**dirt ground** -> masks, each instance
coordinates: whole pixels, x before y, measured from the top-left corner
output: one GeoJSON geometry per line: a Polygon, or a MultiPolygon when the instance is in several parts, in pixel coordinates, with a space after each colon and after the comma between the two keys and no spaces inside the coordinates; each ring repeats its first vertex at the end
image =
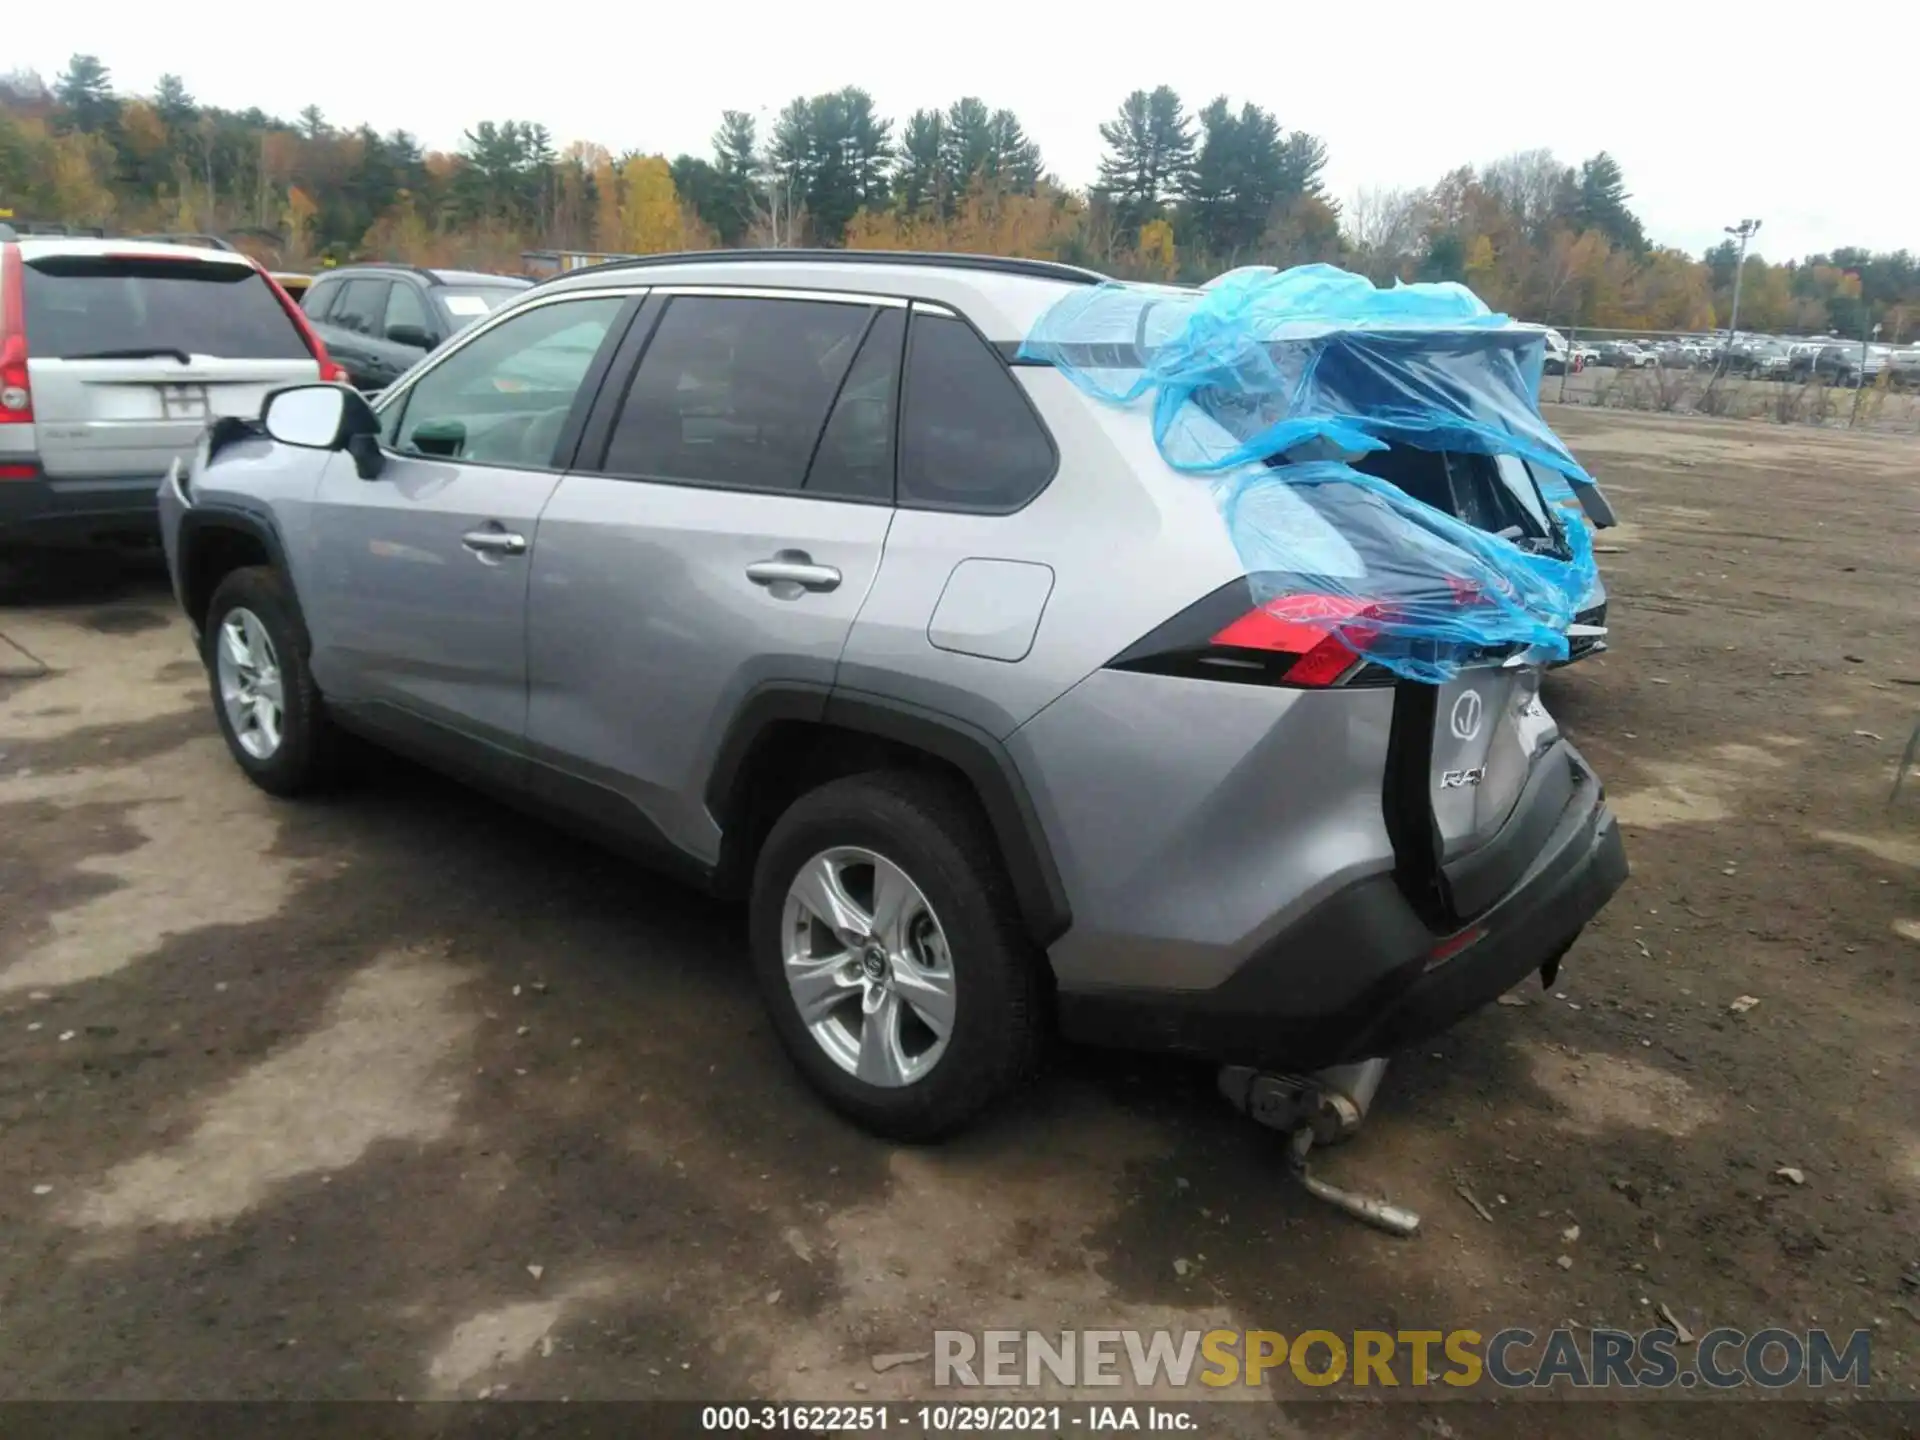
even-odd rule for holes
{"type": "MultiPolygon", "coordinates": [[[[1920,783],[1887,807],[1898,749],[1920,714],[1920,449],[1910,440],[1568,409],[1552,415],[1607,487],[1625,523],[1603,539],[1615,648],[1548,683],[1547,702],[1599,769],[1627,832],[1634,876],[1544,993],[1530,984],[1392,1070],[1369,1130],[1323,1168],[1423,1212],[1424,1233],[1402,1242],[1365,1230],[1284,1184],[1280,1144],[1214,1099],[1209,1076],[1153,1060],[1067,1053],[1026,1104],[941,1149],[889,1148],[832,1118],[791,1075],[757,1006],[736,916],[396,761],[327,802],[276,803],[249,787],[221,749],[187,631],[151,573],[92,593],[0,607],[0,830],[0,1397],[896,1398],[928,1393],[928,1365],[874,1373],[872,1354],[928,1349],[933,1328],[1243,1327],[1352,1329],[1651,1326],[1661,1304],[1689,1327],[1872,1329],[1875,1394],[1920,1396],[1920,783]]],[[[1414,1413],[1387,1403],[1329,1403],[1290,1383],[1222,1420],[1219,1433],[1411,1435],[1414,1413]]],[[[1692,1405],[1684,1424],[1620,1419],[1614,1433],[1867,1433],[1872,1406],[1692,1405]]],[[[1588,1405],[1503,1405],[1421,1420],[1422,1433],[1559,1435],[1588,1405]]]]}

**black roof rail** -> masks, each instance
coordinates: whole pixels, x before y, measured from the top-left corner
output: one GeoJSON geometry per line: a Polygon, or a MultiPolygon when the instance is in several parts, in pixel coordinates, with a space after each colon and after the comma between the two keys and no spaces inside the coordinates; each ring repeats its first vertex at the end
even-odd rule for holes
{"type": "Polygon", "coordinates": [[[564,271],[539,283],[601,272],[669,265],[762,262],[814,262],[909,266],[981,271],[1084,284],[1108,283],[1111,278],[1098,272],[1060,262],[969,253],[811,248],[751,248],[666,253],[614,260],[564,271]]]}
{"type": "Polygon", "coordinates": [[[436,272],[428,268],[404,262],[356,261],[319,269],[314,272],[316,280],[330,274],[362,268],[392,270],[408,272],[421,277],[431,285],[439,285],[444,283],[436,272]]]}

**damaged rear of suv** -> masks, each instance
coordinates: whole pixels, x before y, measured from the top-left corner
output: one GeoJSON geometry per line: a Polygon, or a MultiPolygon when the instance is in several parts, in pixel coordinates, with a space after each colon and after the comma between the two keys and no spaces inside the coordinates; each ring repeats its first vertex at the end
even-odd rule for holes
{"type": "Polygon", "coordinates": [[[925,1139],[959,1126],[1028,1074],[1044,1033],[1193,1054],[1231,1067],[1249,1101],[1255,1079],[1375,1061],[1448,1025],[1533,971],[1551,971],[1627,873],[1600,783],[1540,702],[1541,668],[1569,658],[1568,627],[1594,576],[1577,490],[1591,481],[1538,417],[1538,335],[1498,321],[1456,286],[1384,291],[1327,269],[1229,276],[1202,292],[1116,285],[1064,266],[976,257],[772,251],[621,262],[538,286],[428,357],[377,403],[331,386],[282,391],[255,426],[222,426],[162,488],[163,528],[177,593],[203,639],[217,716],[237,762],[263,788],[290,795],[322,779],[339,728],[396,746],[660,862],[748,905],[754,966],[777,1033],[800,1070],[835,1106],[879,1133],[925,1139]]]}
{"type": "Polygon", "coordinates": [[[1200,300],[1109,293],[1062,302],[1020,352],[1066,370],[1109,427],[1151,429],[1161,471],[1135,470],[1147,484],[1212,490],[1243,572],[1143,636],[1019,732],[1036,773],[1085,775],[1084,791],[1049,786],[1054,802],[1086,807],[1061,833],[1088,837],[1100,859],[1075,878],[1102,897],[1052,951],[1065,1029],[1088,1040],[1172,1048],[1235,1066],[1298,1072],[1371,1060],[1432,1035],[1536,970],[1549,980],[1574,939],[1626,877],[1624,850],[1597,778],[1540,700],[1541,671],[1576,654],[1579,602],[1596,587],[1586,516],[1612,523],[1604,499],[1537,415],[1538,337],[1466,303],[1457,315],[1366,314],[1394,299],[1334,271],[1316,280],[1299,271],[1218,280],[1200,300]]]}

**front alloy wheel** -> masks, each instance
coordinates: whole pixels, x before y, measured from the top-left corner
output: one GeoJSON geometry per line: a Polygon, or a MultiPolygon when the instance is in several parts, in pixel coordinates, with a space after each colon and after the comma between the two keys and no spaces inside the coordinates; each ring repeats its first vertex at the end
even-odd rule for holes
{"type": "Polygon", "coordinates": [[[280,748],[285,724],[285,694],[277,655],[264,623],[250,610],[237,607],[227,612],[221,625],[216,658],[216,672],[221,700],[234,741],[255,760],[270,760],[280,748]]]}
{"type": "Polygon", "coordinates": [[[248,566],[229,572],[216,586],[207,606],[202,648],[216,718],[234,760],[254,783],[274,795],[291,796],[325,783],[334,773],[339,750],[320,695],[307,665],[305,635],[297,604],[283,575],[268,566],[248,566]]]}
{"type": "Polygon", "coordinates": [[[844,1072],[876,1087],[892,1089],[912,1084],[932,1072],[947,1050],[955,1015],[955,976],[946,935],[925,894],[902,868],[874,851],[853,845],[822,851],[802,866],[789,885],[782,912],[784,978],[800,1018],[816,1044],[844,1072]]]}

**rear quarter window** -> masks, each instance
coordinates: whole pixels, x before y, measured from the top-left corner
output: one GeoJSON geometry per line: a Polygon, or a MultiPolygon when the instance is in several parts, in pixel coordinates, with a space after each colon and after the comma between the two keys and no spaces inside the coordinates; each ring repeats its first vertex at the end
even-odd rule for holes
{"type": "Polygon", "coordinates": [[[89,255],[45,257],[28,262],[24,268],[24,307],[29,354],[36,359],[75,359],[114,353],[178,350],[191,355],[252,359],[308,359],[311,354],[293,321],[262,275],[248,266],[210,261],[89,255]]]}
{"type": "Polygon", "coordinates": [[[1052,441],[1004,362],[968,325],[958,319],[917,313],[910,326],[899,447],[897,503],[902,507],[1006,513],[1023,507],[1050,483],[1057,461],[1052,441]]]}

